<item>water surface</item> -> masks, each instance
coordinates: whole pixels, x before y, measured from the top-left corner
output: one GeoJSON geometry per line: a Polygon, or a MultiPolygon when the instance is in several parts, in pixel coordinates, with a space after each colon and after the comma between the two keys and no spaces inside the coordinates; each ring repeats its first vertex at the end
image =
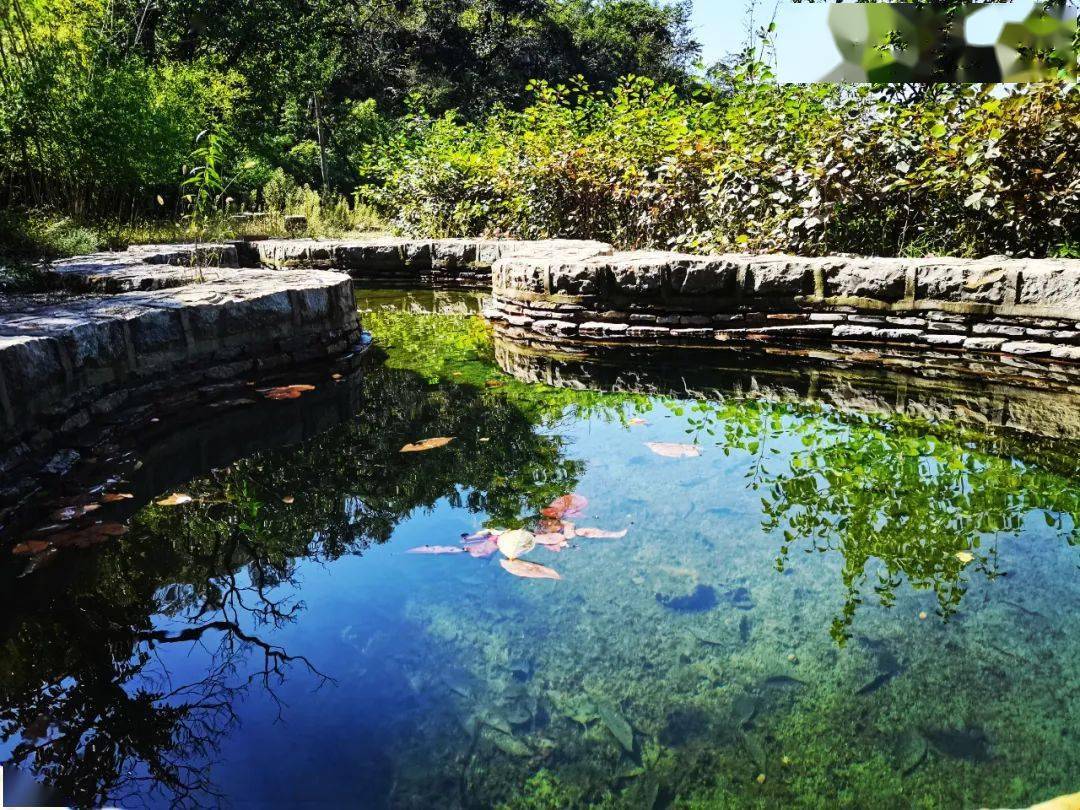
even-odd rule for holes
{"type": "MultiPolygon", "coordinates": [[[[974,427],[980,419],[930,422],[852,402],[850,408],[734,390],[721,379],[701,393],[592,389],[579,377],[544,386],[519,366],[503,372],[475,296],[369,290],[359,301],[386,361],[350,381],[321,380],[312,400],[275,403],[300,422],[324,387],[351,386],[347,411],[268,448],[192,466],[192,480],[152,477],[142,500],[180,490],[195,499],[182,507],[144,506],[131,517],[129,534],[7,584],[1,633],[0,756],[81,804],[412,807],[912,807],[1017,806],[1080,789],[1080,555],[1076,548],[1080,485],[1072,442],[974,427]],[[568,492],[589,499],[576,526],[628,532],[622,539],[577,538],[561,553],[538,548],[526,558],[558,571],[561,581],[519,579],[491,559],[406,553],[489,528],[537,528],[542,508],[568,492]],[[696,444],[696,455],[673,458],[655,453],[649,443],[696,444]],[[452,436],[444,448],[402,455],[404,443],[452,436]]],[[[702,361],[692,368],[664,367],[666,379],[702,378],[702,361]]]]}

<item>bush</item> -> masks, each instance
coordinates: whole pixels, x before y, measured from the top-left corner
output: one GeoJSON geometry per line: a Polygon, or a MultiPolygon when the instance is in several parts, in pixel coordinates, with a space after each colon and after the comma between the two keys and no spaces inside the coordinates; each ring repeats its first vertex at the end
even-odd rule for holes
{"type": "Polygon", "coordinates": [[[404,232],[428,236],[503,235],[525,238],[600,238],[628,248],[659,247],[701,251],[774,251],[903,255],[930,253],[1044,255],[1076,241],[1080,228],[1080,170],[1073,156],[1080,153],[1080,98],[1075,85],[1049,82],[1004,88],[935,84],[916,91],[832,85],[776,85],[760,65],[747,62],[690,99],[644,78],[628,78],[611,92],[594,92],[581,81],[567,87],[535,82],[533,104],[520,113],[499,110],[482,124],[467,124],[451,114],[433,120],[409,119],[387,143],[385,181],[360,191],[404,232]]]}

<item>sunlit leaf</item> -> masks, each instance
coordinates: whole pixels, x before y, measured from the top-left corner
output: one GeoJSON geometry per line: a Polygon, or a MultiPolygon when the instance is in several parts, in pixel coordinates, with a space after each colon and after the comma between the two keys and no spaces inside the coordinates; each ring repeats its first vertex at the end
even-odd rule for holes
{"type": "Polygon", "coordinates": [[[437,437],[422,440],[415,443],[407,444],[401,448],[400,452],[405,453],[425,452],[443,447],[449,444],[454,440],[453,437],[437,437]]]}
{"type": "Polygon", "coordinates": [[[505,570],[514,575],[523,578],[544,579],[561,580],[562,578],[560,574],[554,570],[545,566],[534,563],[516,559],[501,559],[500,564],[505,570]]]}
{"type": "Polygon", "coordinates": [[[189,503],[194,499],[190,495],[181,493],[176,493],[154,502],[159,506],[163,506],[168,507],[181,505],[189,503]]]}

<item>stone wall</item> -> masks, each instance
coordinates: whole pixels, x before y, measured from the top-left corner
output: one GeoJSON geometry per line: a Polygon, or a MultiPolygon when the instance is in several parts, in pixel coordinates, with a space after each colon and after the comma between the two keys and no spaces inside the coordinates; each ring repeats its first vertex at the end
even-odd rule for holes
{"type": "Polygon", "coordinates": [[[571,259],[524,255],[501,259],[494,267],[492,318],[533,339],[557,343],[594,343],[776,345],[827,344],[869,348],[898,347],[982,360],[1008,358],[1070,366],[1080,361],[1080,260],[941,259],[901,259],[724,255],[703,257],[658,253],[618,253],[571,259]]]}
{"type": "Polygon", "coordinates": [[[269,240],[247,243],[242,248],[241,262],[282,268],[297,267],[327,269],[347,272],[354,280],[379,284],[419,284],[470,289],[490,289],[492,268],[498,260],[523,254],[557,256],[569,260],[586,258],[612,252],[611,247],[600,242],[565,240],[535,241],[452,239],[426,240],[383,238],[372,240],[269,240]]]}
{"type": "Polygon", "coordinates": [[[152,401],[172,391],[185,391],[196,405],[201,395],[226,381],[287,366],[346,355],[362,338],[350,279],[342,274],[305,270],[236,269],[236,252],[229,246],[209,246],[223,267],[191,268],[190,261],[207,261],[209,255],[187,246],[143,248],[119,254],[104,254],[59,262],[50,270],[62,284],[78,291],[111,291],[44,307],[30,305],[0,313],[0,473],[4,473],[33,452],[134,400],[152,401]]]}

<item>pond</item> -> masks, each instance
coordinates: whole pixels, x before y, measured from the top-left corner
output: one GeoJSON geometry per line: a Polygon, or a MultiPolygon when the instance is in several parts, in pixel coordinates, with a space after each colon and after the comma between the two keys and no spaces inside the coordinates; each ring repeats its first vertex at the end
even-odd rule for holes
{"type": "Polygon", "coordinates": [[[854,395],[845,407],[812,395],[786,371],[712,371],[708,356],[654,358],[651,370],[567,358],[562,364],[499,344],[481,318],[478,295],[365,290],[358,302],[384,356],[353,378],[322,378],[301,398],[259,404],[273,415],[241,453],[222,454],[241,421],[196,444],[187,433],[171,452],[147,453],[111,486],[133,493],[127,533],[18,579],[4,570],[0,707],[0,761],[54,787],[60,800],[85,805],[445,807],[950,807],[1023,805],[1080,789],[1080,477],[1074,440],[989,427],[969,391],[936,392],[958,418],[931,420],[854,395]],[[540,568],[508,562],[483,532],[521,528],[546,534],[522,560],[540,568]],[[441,438],[431,449],[402,453],[403,446],[441,438]],[[172,493],[191,497],[187,504],[158,505],[172,493]]]}

